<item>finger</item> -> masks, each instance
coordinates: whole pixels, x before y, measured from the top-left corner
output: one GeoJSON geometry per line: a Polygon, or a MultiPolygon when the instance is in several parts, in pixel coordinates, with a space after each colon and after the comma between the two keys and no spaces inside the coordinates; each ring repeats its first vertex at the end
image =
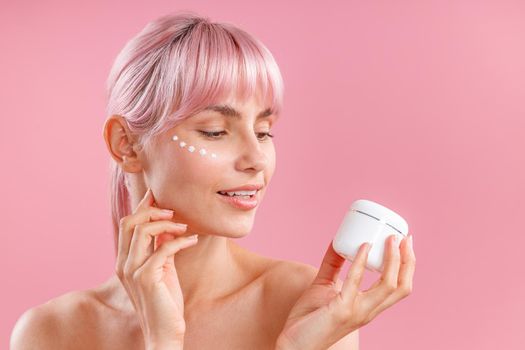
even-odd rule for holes
{"type": "Polygon", "coordinates": [[[404,238],[400,245],[401,255],[401,263],[398,281],[398,287],[396,291],[387,297],[388,298],[384,301],[373,310],[370,315],[372,319],[378,314],[407,296],[412,292],[413,284],[413,278],[415,270],[415,255],[412,247],[407,238],[404,238]]]}
{"type": "Polygon", "coordinates": [[[363,277],[366,264],[371,245],[369,242],[366,242],[361,245],[354,260],[353,260],[343,284],[341,291],[341,299],[344,301],[345,305],[353,305],[353,302],[358,291],[363,277]]]}
{"type": "MultiPolygon", "coordinates": [[[[133,230],[134,226],[140,223],[152,220],[151,214],[152,210],[149,208],[157,208],[152,205],[155,203],[155,199],[153,195],[153,191],[148,186],[148,189],[139,203],[133,212],[133,214],[129,215],[132,218],[126,224],[124,232],[126,232],[128,237],[125,237],[122,241],[122,247],[125,252],[122,257],[121,264],[125,262],[127,258],[131,240],[131,233],[133,230]]],[[[173,216],[173,211],[166,210],[164,211],[160,211],[159,214],[164,214],[161,216],[173,216]]],[[[119,236],[119,249],[121,241],[119,236]]],[[[151,253],[154,251],[150,248],[151,253]]]]}
{"type": "Polygon", "coordinates": [[[318,284],[322,285],[331,284],[336,284],[339,273],[345,261],[345,259],[336,252],[333,248],[333,241],[331,241],[326,251],[322,262],[313,284],[318,284]]]}
{"type": "Polygon", "coordinates": [[[176,236],[178,235],[171,233],[162,233],[154,237],[154,250],[152,251],[156,251],[165,241],[172,240],[178,237],[176,236]]]}
{"type": "Polygon", "coordinates": [[[139,211],[147,208],[151,206],[154,202],[154,198],[152,192],[152,191],[149,187],[148,189],[139,203],[133,213],[135,213],[139,211]]]}
{"type": "Polygon", "coordinates": [[[363,292],[363,305],[368,309],[373,310],[387,298],[391,294],[397,289],[398,283],[398,278],[400,263],[400,254],[398,244],[395,240],[396,235],[391,235],[386,240],[386,248],[384,254],[384,268],[381,276],[379,282],[375,284],[375,286],[363,292]]]}
{"type": "Polygon", "coordinates": [[[167,219],[171,218],[173,215],[173,211],[167,211],[154,207],[149,207],[148,209],[139,211],[134,214],[129,215],[121,219],[119,225],[119,231],[118,248],[116,266],[117,275],[122,276],[123,268],[128,257],[132,238],[135,226],[142,223],[149,222],[152,220],[167,219]]]}
{"type": "Polygon", "coordinates": [[[167,241],[156,251],[150,257],[137,271],[140,275],[145,274],[152,277],[154,282],[160,282],[163,276],[160,272],[162,272],[168,258],[170,258],[180,250],[195,244],[198,242],[197,235],[191,235],[193,236],[179,237],[173,240],[167,241]]]}
{"type": "Polygon", "coordinates": [[[165,220],[163,221],[158,221],[141,224],[136,226],[135,231],[133,234],[132,240],[129,252],[129,256],[126,262],[125,270],[129,273],[132,273],[145,263],[145,262],[153,253],[153,243],[154,237],[166,233],[171,233],[181,237],[186,232],[187,226],[183,224],[176,223],[165,220]]]}

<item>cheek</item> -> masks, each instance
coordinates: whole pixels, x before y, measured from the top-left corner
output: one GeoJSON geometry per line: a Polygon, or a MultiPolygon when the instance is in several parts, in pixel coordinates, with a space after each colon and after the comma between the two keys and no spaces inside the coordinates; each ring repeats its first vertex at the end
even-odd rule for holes
{"type": "Polygon", "coordinates": [[[198,153],[201,149],[200,145],[193,143],[185,143],[182,148],[178,142],[173,142],[152,158],[156,161],[149,174],[149,180],[157,191],[157,203],[162,207],[176,208],[182,213],[180,205],[184,204],[184,208],[191,206],[195,198],[205,195],[215,188],[220,177],[222,167],[222,163],[218,153],[216,153],[216,158],[211,158],[211,153],[206,148],[206,153],[198,153]],[[188,148],[191,146],[195,148],[188,148]]]}
{"type": "Polygon", "coordinates": [[[183,174],[187,181],[195,183],[211,183],[215,182],[212,175],[217,174],[219,169],[222,167],[223,160],[221,160],[220,154],[215,150],[205,147],[197,142],[189,142],[175,136],[174,135],[172,149],[175,159],[175,167],[174,171],[178,174],[184,173],[183,174]]]}

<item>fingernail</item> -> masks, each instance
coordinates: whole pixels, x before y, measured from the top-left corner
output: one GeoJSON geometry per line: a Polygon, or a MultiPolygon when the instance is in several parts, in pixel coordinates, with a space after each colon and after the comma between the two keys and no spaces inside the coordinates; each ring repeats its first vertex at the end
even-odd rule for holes
{"type": "Polygon", "coordinates": [[[173,210],[165,209],[163,209],[161,210],[163,214],[172,216],[173,214],[173,210]]]}
{"type": "Polygon", "coordinates": [[[409,244],[411,249],[413,249],[413,237],[411,234],[409,237],[409,244]]]}
{"type": "Polygon", "coordinates": [[[184,228],[187,228],[187,224],[179,223],[174,223],[177,225],[184,228]]]}
{"type": "Polygon", "coordinates": [[[193,235],[185,237],[190,240],[198,240],[198,234],[195,234],[193,235]]]}

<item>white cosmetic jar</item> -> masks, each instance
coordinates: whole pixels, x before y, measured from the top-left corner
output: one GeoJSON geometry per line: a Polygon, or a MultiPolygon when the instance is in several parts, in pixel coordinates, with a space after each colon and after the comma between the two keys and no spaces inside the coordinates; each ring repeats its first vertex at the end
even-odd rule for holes
{"type": "Polygon", "coordinates": [[[379,204],[369,200],[361,199],[353,202],[345,216],[332,243],[334,250],[341,256],[350,261],[354,259],[361,245],[366,242],[371,243],[371,248],[369,252],[366,267],[370,271],[383,272],[383,260],[385,245],[385,241],[389,236],[394,234],[398,236],[398,248],[402,239],[408,236],[408,224],[402,217],[393,211],[379,204]]]}

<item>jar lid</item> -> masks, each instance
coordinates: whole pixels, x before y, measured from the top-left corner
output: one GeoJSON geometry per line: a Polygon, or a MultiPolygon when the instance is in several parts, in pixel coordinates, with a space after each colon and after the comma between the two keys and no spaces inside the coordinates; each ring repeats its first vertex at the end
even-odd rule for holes
{"type": "Polygon", "coordinates": [[[398,214],[391,210],[375,202],[368,200],[360,199],[353,202],[349,210],[353,210],[369,216],[390,226],[403,235],[407,236],[408,232],[408,225],[406,221],[398,214]]]}

